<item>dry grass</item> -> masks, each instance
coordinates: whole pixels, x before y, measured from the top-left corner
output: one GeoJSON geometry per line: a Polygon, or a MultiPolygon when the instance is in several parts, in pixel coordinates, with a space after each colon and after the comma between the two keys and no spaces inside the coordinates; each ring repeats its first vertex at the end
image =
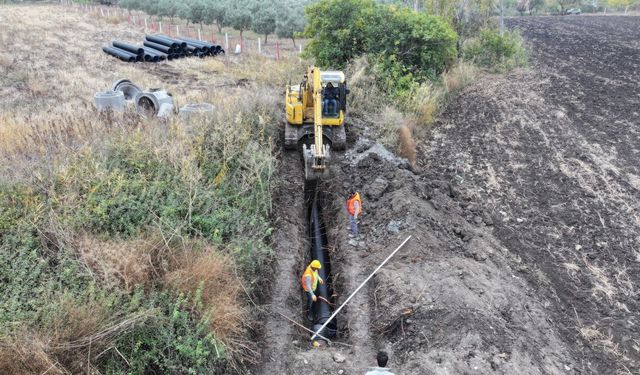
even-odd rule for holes
{"type": "Polygon", "coordinates": [[[70,374],[51,354],[47,352],[48,345],[44,339],[36,335],[25,332],[15,336],[0,338],[0,373],[4,374],[21,375],[46,374],[57,375],[70,374]]]}
{"type": "Polygon", "coordinates": [[[100,240],[93,236],[87,234],[83,234],[77,237],[75,247],[80,259],[93,274],[97,278],[104,283],[120,287],[129,292],[133,291],[137,285],[148,285],[156,277],[164,274],[161,255],[165,254],[165,247],[162,240],[147,238],[124,240],[100,240]]]}
{"type": "Polygon", "coordinates": [[[247,333],[248,310],[242,305],[243,287],[235,272],[231,257],[223,255],[209,246],[204,246],[200,249],[189,248],[176,258],[175,270],[167,274],[166,278],[167,282],[174,290],[187,295],[199,297],[191,308],[202,318],[207,320],[210,332],[226,346],[232,360],[240,359],[251,360],[257,358],[255,344],[248,340],[247,333]]]}
{"type": "Polygon", "coordinates": [[[602,350],[607,353],[616,357],[621,357],[622,353],[620,352],[619,345],[613,341],[613,336],[604,334],[594,326],[588,327],[583,327],[579,330],[582,336],[594,349],[598,349],[602,350]]]}
{"type": "Polygon", "coordinates": [[[441,84],[435,84],[431,82],[426,82],[420,85],[414,94],[412,100],[409,106],[415,113],[419,124],[429,125],[433,123],[448,101],[476,79],[479,71],[474,66],[465,62],[460,62],[441,76],[441,84]]]}
{"type": "Polygon", "coordinates": [[[617,291],[613,284],[611,283],[604,270],[591,263],[584,256],[583,260],[586,266],[592,277],[593,284],[592,291],[592,296],[597,299],[605,298],[609,303],[612,303],[614,297],[617,293],[617,291]]]}
{"type": "Polygon", "coordinates": [[[105,305],[90,301],[81,305],[70,299],[62,299],[56,306],[55,314],[40,332],[31,332],[25,331],[16,333],[11,336],[0,337],[0,374],[101,374],[94,366],[101,356],[113,347],[113,342],[117,336],[153,314],[148,312],[112,321],[105,305]]]}
{"type": "Polygon", "coordinates": [[[399,136],[400,155],[405,158],[410,162],[412,166],[416,166],[416,143],[413,138],[413,132],[414,128],[413,123],[407,120],[398,130],[399,136]]]}

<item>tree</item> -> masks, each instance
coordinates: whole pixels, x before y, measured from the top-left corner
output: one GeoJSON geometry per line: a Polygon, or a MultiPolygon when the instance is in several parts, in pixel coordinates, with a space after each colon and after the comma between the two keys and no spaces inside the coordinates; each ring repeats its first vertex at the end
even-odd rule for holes
{"type": "Polygon", "coordinates": [[[516,6],[516,10],[520,13],[521,17],[525,13],[529,11],[529,1],[527,0],[519,0],[516,6]]]}
{"type": "Polygon", "coordinates": [[[119,2],[119,6],[130,11],[133,10],[137,10],[141,8],[141,4],[139,0],[122,0],[119,2]]]}
{"type": "Polygon", "coordinates": [[[189,4],[185,2],[178,2],[177,5],[176,14],[178,17],[187,21],[187,26],[188,28],[189,24],[191,16],[191,9],[189,4]]]}
{"type": "Polygon", "coordinates": [[[576,4],[578,0],[556,0],[556,2],[560,9],[560,14],[564,15],[568,9],[576,4]]]}
{"type": "Polygon", "coordinates": [[[425,0],[425,8],[427,13],[440,16],[446,20],[452,25],[462,41],[474,36],[481,29],[487,25],[487,24],[495,14],[496,7],[500,0],[425,0]]]}
{"type": "Polygon", "coordinates": [[[309,23],[305,29],[304,35],[312,39],[307,47],[306,52],[315,58],[319,65],[324,66],[342,67],[353,58],[363,54],[368,54],[376,60],[379,68],[385,72],[391,86],[396,84],[391,81],[395,79],[409,83],[414,80],[421,81],[441,73],[455,60],[457,35],[451,27],[443,18],[416,11],[407,7],[397,7],[377,3],[372,0],[322,0],[307,7],[306,12],[309,23]]]}
{"type": "Polygon", "coordinates": [[[265,44],[267,44],[268,35],[274,33],[276,29],[276,17],[275,4],[270,1],[261,1],[259,0],[254,3],[253,10],[253,21],[251,26],[251,30],[259,34],[263,34],[265,37],[265,44]]]}
{"type": "Polygon", "coordinates": [[[205,17],[210,24],[215,23],[218,29],[218,32],[221,33],[223,27],[227,25],[226,16],[227,18],[227,3],[222,1],[214,0],[210,0],[206,2],[205,17]]]}
{"type": "Polygon", "coordinates": [[[530,14],[533,14],[542,7],[544,6],[544,0],[529,0],[529,10],[530,14]]]}
{"type": "Polygon", "coordinates": [[[304,6],[307,3],[295,0],[291,1],[282,2],[280,6],[284,9],[288,9],[288,11],[280,12],[277,14],[276,21],[276,26],[275,33],[280,38],[287,38],[292,40],[294,47],[296,46],[295,42],[295,38],[304,31],[306,23],[304,6]]]}
{"type": "Polygon", "coordinates": [[[206,4],[203,0],[194,0],[190,5],[189,20],[194,23],[199,23],[201,26],[205,20],[206,16],[205,14],[206,4]]]}
{"type": "Polygon", "coordinates": [[[240,32],[240,36],[241,42],[243,39],[243,32],[251,28],[253,17],[251,10],[246,2],[230,0],[227,4],[225,19],[228,23],[228,25],[232,27],[240,32]]]}
{"type": "Polygon", "coordinates": [[[157,15],[158,13],[158,4],[156,1],[152,0],[142,0],[140,6],[142,11],[143,11],[150,15],[157,15]]]}
{"type": "Polygon", "coordinates": [[[160,0],[157,4],[158,13],[157,14],[161,19],[165,16],[170,18],[171,22],[173,22],[173,19],[177,14],[179,7],[179,3],[174,0],[160,0]]]}

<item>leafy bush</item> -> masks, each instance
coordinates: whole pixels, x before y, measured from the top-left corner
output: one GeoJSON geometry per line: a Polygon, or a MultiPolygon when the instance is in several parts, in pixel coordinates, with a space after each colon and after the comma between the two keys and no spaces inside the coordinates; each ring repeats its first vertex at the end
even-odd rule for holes
{"type": "Polygon", "coordinates": [[[507,71],[513,68],[526,65],[527,61],[527,53],[521,35],[516,31],[505,31],[502,35],[497,31],[493,29],[483,29],[478,37],[470,40],[465,43],[463,47],[463,54],[464,58],[492,71],[499,72],[507,71]]]}
{"type": "Polygon", "coordinates": [[[323,0],[306,8],[308,23],[304,35],[312,39],[304,52],[314,58],[319,65],[327,67],[344,67],[348,62],[361,55],[368,54],[380,72],[384,85],[398,97],[409,91],[415,84],[430,79],[434,79],[455,61],[457,35],[453,30],[442,18],[415,11],[405,7],[397,7],[377,3],[372,0],[323,0]]]}

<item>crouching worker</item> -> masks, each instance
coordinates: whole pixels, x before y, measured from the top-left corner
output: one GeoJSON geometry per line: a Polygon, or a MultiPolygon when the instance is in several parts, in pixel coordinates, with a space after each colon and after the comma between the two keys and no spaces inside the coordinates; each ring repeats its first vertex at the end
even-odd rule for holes
{"type": "Polygon", "coordinates": [[[307,296],[307,318],[309,321],[313,321],[312,309],[313,303],[317,301],[317,297],[315,293],[318,283],[324,284],[324,280],[318,276],[318,270],[322,267],[320,262],[317,260],[313,260],[306,268],[301,278],[302,288],[306,292],[307,296]]]}

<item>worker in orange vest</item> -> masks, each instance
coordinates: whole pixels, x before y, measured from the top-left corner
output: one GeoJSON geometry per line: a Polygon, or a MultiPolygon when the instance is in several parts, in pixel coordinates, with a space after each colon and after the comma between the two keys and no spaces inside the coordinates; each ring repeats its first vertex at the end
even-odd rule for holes
{"type": "Polygon", "coordinates": [[[362,203],[359,192],[354,191],[351,195],[347,201],[347,210],[349,215],[349,219],[351,228],[351,233],[350,237],[357,237],[359,234],[358,229],[357,220],[362,211],[362,203]]]}
{"type": "Polygon", "coordinates": [[[316,291],[318,283],[324,284],[324,280],[318,275],[318,270],[322,268],[321,263],[317,260],[313,260],[306,268],[301,278],[301,282],[303,290],[307,293],[307,318],[311,321],[313,320],[312,313],[312,304],[317,301],[317,297],[314,292],[316,291]]]}

